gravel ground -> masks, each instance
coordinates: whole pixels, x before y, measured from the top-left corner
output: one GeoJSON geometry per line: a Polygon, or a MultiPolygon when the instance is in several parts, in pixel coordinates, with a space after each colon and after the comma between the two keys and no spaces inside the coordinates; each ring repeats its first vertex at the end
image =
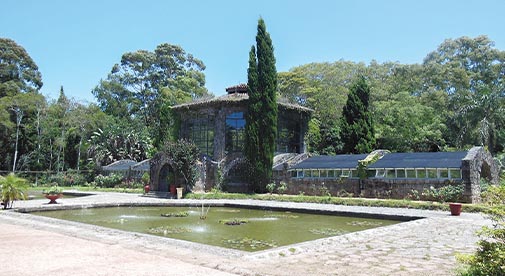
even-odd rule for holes
{"type": "MultiPolygon", "coordinates": [[[[423,218],[393,225],[252,253],[198,244],[189,242],[65,221],[12,211],[0,211],[0,271],[6,275],[40,275],[50,273],[56,275],[276,275],[453,275],[458,265],[455,259],[456,253],[472,253],[475,249],[478,238],[474,232],[490,222],[479,214],[464,213],[459,217],[451,216],[445,212],[390,208],[340,206],[333,205],[277,202],[250,200],[206,200],[205,204],[230,204],[244,206],[262,206],[272,208],[290,208],[308,210],[320,210],[328,212],[353,213],[363,216],[375,215],[402,218],[414,217],[423,218]]],[[[59,199],[57,205],[48,205],[46,200],[32,200],[15,203],[15,208],[22,211],[43,209],[87,207],[95,205],[202,204],[197,200],[173,200],[144,197],[137,194],[96,193],[92,196],[59,199]]]]}

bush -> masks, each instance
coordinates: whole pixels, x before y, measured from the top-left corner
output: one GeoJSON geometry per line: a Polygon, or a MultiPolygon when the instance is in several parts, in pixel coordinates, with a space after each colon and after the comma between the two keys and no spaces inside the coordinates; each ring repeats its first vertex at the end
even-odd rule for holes
{"type": "Polygon", "coordinates": [[[448,185],[437,189],[432,186],[428,189],[424,189],[419,197],[417,192],[412,192],[409,196],[414,198],[416,197],[422,200],[433,201],[442,202],[440,203],[447,202],[456,202],[461,200],[464,190],[464,185],[448,185]]]}
{"type": "Polygon", "coordinates": [[[275,183],[270,183],[266,185],[267,192],[268,191],[271,195],[274,192],[276,185],[275,183]]]}
{"type": "Polygon", "coordinates": [[[278,186],[277,190],[279,194],[284,194],[286,192],[287,188],[287,183],[283,181],[281,181],[279,187],[278,186]]]}
{"type": "Polygon", "coordinates": [[[99,175],[95,178],[95,185],[102,188],[113,188],[120,185],[122,182],[123,177],[121,175],[117,174],[111,174],[107,176],[99,175]]]}
{"type": "Polygon", "coordinates": [[[490,186],[486,192],[482,194],[483,202],[490,206],[490,209],[486,212],[493,222],[493,227],[484,226],[479,234],[482,238],[478,243],[478,250],[474,255],[464,256],[460,256],[459,260],[467,265],[466,269],[459,274],[462,275],[483,275],[488,275],[492,276],[505,275],[505,186],[503,182],[500,186],[490,186]]]}

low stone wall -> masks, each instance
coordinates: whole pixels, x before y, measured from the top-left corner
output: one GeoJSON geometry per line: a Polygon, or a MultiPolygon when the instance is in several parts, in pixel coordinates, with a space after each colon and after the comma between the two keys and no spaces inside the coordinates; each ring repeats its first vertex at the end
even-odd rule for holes
{"type": "Polygon", "coordinates": [[[323,196],[329,193],[333,196],[360,196],[360,179],[327,179],[323,180],[315,179],[291,179],[288,183],[287,188],[288,186],[287,194],[298,194],[302,193],[306,195],[316,195],[323,196]]]}
{"type": "Polygon", "coordinates": [[[427,190],[432,187],[437,189],[449,185],[455,185],[462,184],[463,180],[453,180],[431,179],[389,179],[372,178],[363,180],[363,189],[360,196],[374,198],[384,198],[403,199],[409,196],[414,190],[421,194],[423,190],[427,190]]]}

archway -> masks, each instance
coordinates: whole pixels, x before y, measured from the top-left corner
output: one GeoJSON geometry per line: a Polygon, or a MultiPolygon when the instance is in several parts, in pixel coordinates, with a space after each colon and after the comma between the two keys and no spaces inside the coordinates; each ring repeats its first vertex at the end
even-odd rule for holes
{"type": "Polygon", "coordinates": [[[169,192],[169,185],[175,183],[175,175],[174,170],[172,165],[174,161],[165,153],[162,152],[155,155],[150,161],[150,182],[151,190],[155,192],[160,192],[165,193],[169,192]]]}
{"type": "Polygon", "coordinates": [[[174,174],[173,170],[170,165],[167,163],[165,164],[164,164],[160,170],[159,174],[158,183],[158,191],[161,192],[168,192],[169,190],[169,185],[171,184],[173,185],[175,180],[174,178],[174,174]]]}

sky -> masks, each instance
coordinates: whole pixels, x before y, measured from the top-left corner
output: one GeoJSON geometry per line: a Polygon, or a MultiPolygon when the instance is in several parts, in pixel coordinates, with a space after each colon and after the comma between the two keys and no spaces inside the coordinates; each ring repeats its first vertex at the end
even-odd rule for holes
{"type": "Polygon", "coordinates": [[[123,54],[140,50],[154,51],[157,45],[167,43],[181,46],[184,50],[205,63],[206,89],[218,96],[224,94],[226,87],[247,82],[248,53],[255,40],[257,21],[262,16],[273,41],[277,72],[285,72],[296,66],[314,62],[334,62],[340,60],[369,63],[374,59],[380,63],[392,61],[405,64],[420,63],[445,40],[468,36],[486,35],[494,42],[497,49],[505,50],[505,15],[505,0],[345,0],[264,0],[252,1],[230,0],[72,0],[0,0],[0,37],[12,39],[26,50],[38,66],[44,84],[40,92],[52,99],[58,98],[60,87],[64,87],[65,94],[83,103],[96,102],[91,92],[101,79],[105,79],[114,64],[119,63],[123,54]]]}

